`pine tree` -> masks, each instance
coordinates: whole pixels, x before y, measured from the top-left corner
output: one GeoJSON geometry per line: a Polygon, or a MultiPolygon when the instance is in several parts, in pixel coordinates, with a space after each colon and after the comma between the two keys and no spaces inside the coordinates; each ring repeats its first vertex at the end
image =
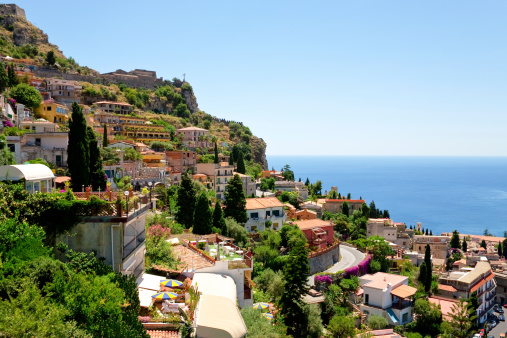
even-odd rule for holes
{"type": "Polygon", "coordinates": [[[214,150],[215,154],[214,163],[218,163],[217,164],[219,163],[218,153],[218,149],[217,144],[215,141],[214,150]]]}
{"type": "Polygon", "coordinates": [[[54,51],[49,51],[46,56],[46,62],[49,66],[53,66],[54,65],[56,61],[56,57],[55,56],[54,51]]]}
{"type": "Polygon", "coordinates": [[[465,238],[463,238],[462,247],[463,252],[467,253],[465,252],[467,252],[467,242],[465,238]]]}
{"type": "Polygon", "coordinates": [[[10,88],[11,88],[19,84],[20,82],[18,77],[15,72],[14,67],[11,63],[8,67],[8,83],[10,88]]]}
{"type": "Polygon", "coordinates": [[[246,223],[247,219],[246,208],[246,200],[243,188],[243,182],[237,174],[229,181],[225,195],[225,202],[224,200],[225,207],[224,216],[233,218],[239,223],[246,223]]]}
{"type": "Polygon", "coordinates": [[[450,247],[453,248],[460,249],[461,247],[460,243],[459,234],[457,230],[454,230],[450,241],[450,247]]]}
{"type": "Polygon", "coordinates": [[[283,317],[284,322],[287,327],[287,334],[294,336],[299,336],[299,333],[307,331],[307,316],[305,316],[304,309],[305,304],[301,298],[308,293],[307,276],[309,272],[308,261],[308,252],[303,241],[297,241],[290,252],[287,263],[283,268],[284,291],[280,298],[278,307],[283,317]]]}
{"type": "Polygon", "coordinates": [[[498,253],[499,257],[502,257],[503,256],[502,247],[502,242],[499,242],[498,247],[498,253]]]}
{"type": "Polygon", "coordinates": [[[236,171],[239,173],[244,174],[246,173],[245,165],[244,161],[243,154],[244,153],[240,152],[237,161],[237,167],[236,171]]]}
{"type": "Polygon", "coordinates": [[[176,220],[181,224],[188,230],[193,224],[193,219],[196,202],[196,191],[193,182],[188,173],[181,176],[182,178],[178,190],[178,198],[176,199],[177,211],[176,216],[176,220]]]}
{"type": "Polygon", "coordinates": [[[8,86],[9,88],[9,80],[8,75],[5,69],[5,65],[2,63],[0,63],[0,93],[3,93],[8,86]]]}
{"type": "MultiPolygon", "coordinates": [[[[477,314],[477,309],[479,308],[479,304],[477,294],[476,292],[473,292],[469,298],[467,300],[467,310],[468,310],[470,314],[475,315],[477,314]]],[[[476,316],[472,322],[472,326],[471,331],[478,330],[478,325],[477,318],[476,316]]]]}
{"type": "Polygon", "coordinates": [[[204,235],[212,233],[212,212],[210,208],[210,203],[206,191],[202,191],[197,197],[197,201],[195,206],[194,215],[194,223],[192,232],[195,234],[204,235]]]}
{"type": "Polygon", "coordinates": [[[82,112],[82,109],[75,101],[72,105],[72,118],[69,122],[69,129],[68,136],[69,140],[67,152],[68,152],[68,168],[71,177],[72,187],[74,191],[81,191],[83,185],[88,187],[89,181],[89,173],[90,169],[89,160],[89,145],[87,131],[86,121],[82,112]]]}
{"type": "Polygon", "coordinates": [[[473,323],[476,319],[476,315],[468,308],[463,299],[460,299],[459,302],[455,303],[452,308],[449,322],[451,337],[464,338],[470,337],[470,331],[473,325],[473,323]]]}
{"type": "Polygon", "coordinates": [[[427,244],[425,250],[425,256],[424,260],[426,264],[427,270],[425,289],[426,292],[429,292],[431,288],[432,276],[432,271],[431,254],[431,250],[429,244],[427,244]]]}
{"type": "Polygon", "coordinates": [[[106,148],[108,145],[107,128],[107,126],[105,123],[104,125],[103,138],[102,142],[103,146],[103,148],[106,148]]]}
{"type": "Polygon", "coordinates": [[[89,166],[90,164],[89,173],[89,183],[92,187],[93,191],[101,190],[104,191],[107,184],[105,171],[103,169],[102,158],[98,146],[98,142],[93,131],[92,127],[87,127],[87,135],[89,143],[89,166]]]}
{"type": "Polygon", "coordinates": [[[213,215],[213,227],[219,229],[220,229],[222,235],[227,236],[229,236],[228,231],[223,214],[220,202],[216,201],[215,207],[213,215]]]}

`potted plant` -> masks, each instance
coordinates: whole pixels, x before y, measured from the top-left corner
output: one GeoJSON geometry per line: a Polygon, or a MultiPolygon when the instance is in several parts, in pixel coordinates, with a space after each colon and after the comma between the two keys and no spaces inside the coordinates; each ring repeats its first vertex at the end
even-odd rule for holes
{"type": "Polygon", "coordinates": [[[143,194],[142,198],[142,202],[143,204],[147,204],[148,202],[148,196],[149,190],[145,187],[144,187],[141,192],[143,194]]]}

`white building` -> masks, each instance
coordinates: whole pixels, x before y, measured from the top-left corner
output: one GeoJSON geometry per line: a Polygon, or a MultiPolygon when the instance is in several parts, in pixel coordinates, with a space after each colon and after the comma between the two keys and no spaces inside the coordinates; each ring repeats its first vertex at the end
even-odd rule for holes
{"type": "Polygon", "coordinates": [[[280,230],[286,218],[283,208],[283,203],[279,201],[276,197],[266,197],[262,198],[246,198],[246,207],[248,219],[244,225],[248,232],[265,230],[267,221],[271,221],[273,230],[280,230]]]}
{"type": "Polygon", "coordinates": [[[397,228],[391,219],[383,218],[374,219],[370,218],[367,223],[367,230],[366,237],[368,238],[372,236],[379,236],[384,238],[388,241],[392,242],[396,242],[397,236],[397,228]]]}
{"type": "Polygon", "coordinates": [[[52,192],[54,188],[54,180],[56,177],[53,173],[47,166],[40,164],[21,164],[17,165],[8,165],[0,166],[0,180],[17,181],[24,179],[24,186],[28,193],[45,192],[52,192]]]}
{"type": "Polygon", "coordinates": [[[21,148],[21,156],[23,161],[33,160],[39,158],[41,158],[48,162],[55,164],[60,167],[67,167],[68,132],[39,132],[37,133],[28,133],[24,135],[21,148]]]}
{"type": "Polygon", "coordinates": [[[250,175],[241,174],[241,173],[234,172],[233,174],[236,175],[236,174],[239,176],[243,183],[243,188],[246,197],[250,197],[255,194],[256,190],[256,184],[255,182],[250,175]]]}
{"type": "Polygon", "coordinates": [[[359,278],[361,286],[364,292],[364,303],[360,305],[361,311],[367,315],[378,315],[384,317],[390,325],[403,325],[412,321],[413,315],[413,297],[418,289],[408,286],[408,277],[379,272],[373,275],[368,274],[359,278]]]}

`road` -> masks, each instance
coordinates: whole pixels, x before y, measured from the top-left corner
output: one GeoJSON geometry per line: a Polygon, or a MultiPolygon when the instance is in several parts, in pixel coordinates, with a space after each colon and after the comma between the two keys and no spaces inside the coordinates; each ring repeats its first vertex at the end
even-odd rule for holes
{"type": "Polygon", "coordinates": [[[501,333],[506,333],[507,331],[507,322],[505,321],[500,321],[496,327],[494,328],[489,332],[488,331],[488,336],[492,336],[496,338],[499,338],[501,333]]]}
{"type": "MultiPolygon", "coordinates": [[[[341,258],[339,262],[338,262],[324,272],[329,272],[334,273],[359,264],[365,257],[365,254],[354,248],[344,245],[340,245],[340,254],[341,258]]],[[[311,285],[314,285],[314,275],[309,277],[308,283],[311,285]]]]}

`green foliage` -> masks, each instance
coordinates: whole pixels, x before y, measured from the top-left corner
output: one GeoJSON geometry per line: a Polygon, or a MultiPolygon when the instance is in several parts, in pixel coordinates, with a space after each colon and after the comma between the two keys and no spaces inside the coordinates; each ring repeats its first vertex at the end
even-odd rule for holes
{"type": "Polygon", "coordinates": [[[245,174],[246,172],[245,164],[244,161],[243,154],[241,151],[237,160],[237,166],[236,170],[238,173],[245,174]]]}
{"type": "Polygon", "coordinates": [[[367,320],[367,325],[371,328],[375,330],[378,330],[386,328],[388,325],[388,321],[384,317],[376,315],[370,315],[367,320]]]}
{"type": "Polygon", "coordinates": [[[354,336],[355,332],[355,322],[354,318],[341,315],[335,315],[330,321],[328,327],[327,325],[327,329],[334,337],[341,338],[346,338],[354,336]]]}
{"type": "Polygon", "coordinates": [[[246,201],[241,178],[237,174],[229,181],[225,195],[225,200],[224,202],[225,206],[224,215],[226,218],[231,217],[235,219],[239,223],[245,223],[247,220],[246,205],[246,201]]]}
{"type": "Polygon", "coordinates": [[[199,193],[196,204],[194,212],[194,224],[192,232],[195,234],[204,235],[212,233],[212,212],[210,208],[210,202],[208,198],[207,193],[204,191],[199,193]]]}
{"type": "Polygon", "coordinates": [[[349,205],[347,201],[344,201],[342,205],[342,213],[347,216],[349,216],[349,205]]]}
{"type": "Polygon", "coordinates": [[[235,244],[241,247],[242,247],[247,243],[248,239],[248,233],[246,229],[234,219],[228,216],[225,220],[226,225],[229,236],[235,240],[235,244]]]}
{"type": "Polygon", "coordinates": [[[10,64],[8,67],[8,87],[12,88],[16,86],[21,82],[15,72],[13,64],[10,64]]]}
{"type": "Polygon", "coordinates": [[[115,150],[116,149],[106,148],[102,148],[98,150],[100,150],[100,154],[104,165],[111,165],[116,164],[120,162],[120,158],[118,154],[115,150]]]}
{"type": "Polygon", "coordinates": [[[46,63],[50,66],[54,66],[56,60],[55,56],[54,51],[50,50],[46,55],[46,60],[45,58],[46,63]]]}
{"type": "Polygon", "coordinates": [[[103,148],[106,148],[108,145],[107,127],[107,126],[105,123],[103,126],[103,131],[102,144],[103,148]]]}
{"type": "Polygon", "coordinates": [[[467,242],[465,238],[464,237],[462,244],[462,249],[465,254],[467,251],[467,242]]]}
{"type": "Polygon", "coordinates": [[[170,151],[174,149],[173,144],[169,142],[157,141],[153,141],[150,146],[153,150],[158,151],[170,151]]]}
{"type": "Polygon", "coordinates": [[[294,181],[294,173],[291,169],[289,164],[286,164],[282,170],[282,176],[286,179],[284,180],[290,181],[294,181]]]}
{"type": "Polygon", "coordinates": [[[28,84],[20,83],[12,88],[9,93],[10,97],[16,100],[17,104],[18,103],[24,104],[25,106],[33,111],[38,108],[42,101],[43,101],[42,96],[38,90],[28,84]]]}
{"type": "Polygon", "coordinates": [[[184,174],[186,175],[182,175],[182,179],[178,191],[178,197],[176,201],[178,210],[176,214],[176,220],[181,224],[187,229],[193,226],[193,219],[196,201],[196,191],[192,180],[188,174],[184,174]]]}
{"type": "Polygon", "coordinates": [[[268,178],[263,177],[261,180],[260,189],[264,191],[271,191],[275,189],[275,178],[273,177],[268,178]]]}
{"type": "Polygon", "coordinates": [[[315,338],[321,337],[323,333],[323,325],[321,317],[321,312],[320,307],[316,304],[306,304],[304,308],[304,313],[306,317],[307,326],[305,330],[302,332],[303,336],[315,338]]]}
{"type": "Polygon", "coordinates": [[[142,155],[134,149],[132,148],[125,148],[123,157],[125,161],[135,161],[140,160],[142,159],[142,155]]]}
{"type": "Polygon", "coordinates": [[[101,157],[97,139],[91,127],[87,127],[87,135],[89,143],[89,183],[92,187],[93,191],[99,191],[97,190],[105,191],[107,182],[105,172],[103,169],[102,157],[101,157]]]}
{"type": "Polygon", "coordinates": [[[450,318],[449,324],[445,332],[453,337],[461,338],[465,338],[469,337],[473,326],[473,322],[475,321],[477,317],[475,313],[473,313],[471,309],[467,308],[464,300],[460,299],[459,302],[454,304],[450,315],[451,319],[450,318]]]}
{"type": "MultiPolygon", "coordinates": [[[[479,303],[478,299],[477,292],[473,292],[467,300],[467,311],[472,314],[476,314],[479,307],[479,303]]],[[[478,329],[478,325],[477,318],[474,318],[472,321],[471,330],[473,331],[478,329]]]]}
{"type": "Polygon", "coordinates": [[[229,236],[228,228],[227,227],[220,203],[220,202],[216,201],[215,206],[213,214],[213,227],[219,229],[220,229],[220,233],[225,236],[229,236]]]}
{"type": "Polygon", "coordinates": [[[459,237],[459,234],[457,230],[454,230],[452,235],[450,243],[450,247],[453,248],[461,249],[461,245],[459,237]]]}
{"type": "Polygon", "coordinates": [[[88,187],[90,169],[89,144],[87,130],[86,121],[82,112],[82,108],[76,103],[72,103],[72,119],[69,123],[69,129],[68,160],[68,168],[71,176],[72,186],[75,191],[80,191],[83,185],[88,187]]]}
{"type": "Polygon", "coordinates": [[[214,148],[214,163],[218,163],[217,164],[219,163],[218,153],[218,149],[217,144],[215,141],[214,148]]]}
{"type": "Polygon", "coordinates": [[[0,62],[0,93],[3,93],[8,86],[9,88],[9,80],[7,72],[6,72],[4,63],[0,62]]]}
{"type": "Polygon", "coordinates": [[[267,319],[263,316],[261,311],[258,310],[251,307],[244,307],[241,311],[241,316],[242,316],[248,331],[248,338],[276,338],[284,336],[284,326],[278,323],[274,325],[267,319]]]}
{"type": "Polygon", "coordinates": [[[427,271],[426,276],[426,282],[424,283],[425,289],[427,293],[429,292],[431,288],[432,274],[433,270],[432,268],[431,253],[429,244],[427,244],[425,250],[425,256],[424,261],[426,264],[427,271]]]}
{"type": "Polygon", "coordinates": [[[2,134],[0,134],[0,165],[8,165],[15,164],[16,162],[13,154],[7,146],[7,144],[6,137],[2,134]]]}
{"type": "Polygon", "coordinates": [[[267,268],[260,274],[254,278],[257,290],[264,293],[270,302],[274,302],[278,301],[284,290],[284,283],[282,273],[281,271],[275,272],[271,268],[267,268]]]}
{"type": "Polygon", "coordinates": [[[283,191],[278,198],[283,202],[287,202],[289,203],[298,209],[303,202],[303,201],[297,191],[283,191]]]}
{"type": "Polygon", "coordinates": [[[442,313],[437,305],[431,303],[425,299],[418,299],[415,301],[414,312],[417,316],[417,320],[415,323],[415,331],[419,333],[423,336],[428,336],[435,337],[439,336],[440,332],[440,328],[442,321],[442,313]]]}

